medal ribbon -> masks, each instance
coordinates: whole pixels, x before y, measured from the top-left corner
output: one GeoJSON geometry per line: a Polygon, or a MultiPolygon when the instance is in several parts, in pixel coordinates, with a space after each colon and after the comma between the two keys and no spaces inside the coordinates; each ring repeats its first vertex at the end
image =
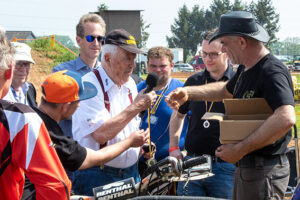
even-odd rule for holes
{"type": "Polygon", "coordinates": [[[168,89],[169,87],[169,83],[163,90],[160,95],[157,95],[158,97],[153,106],[151,109],[150,114],[155,115],[157,109],[165,93],[168,89]]]}
{"type": "MultiPolygon", "coordinates": [[[[210,112],[210,111],[212,107],[214,102],[212,101],[208,110],[207,111],[207,106],[208,102],[206,100],[205,102],[206,108],[206,112],[210,112]]],[[[205,83],[206,85],[207,83],[207,78],[205,83]]]]}

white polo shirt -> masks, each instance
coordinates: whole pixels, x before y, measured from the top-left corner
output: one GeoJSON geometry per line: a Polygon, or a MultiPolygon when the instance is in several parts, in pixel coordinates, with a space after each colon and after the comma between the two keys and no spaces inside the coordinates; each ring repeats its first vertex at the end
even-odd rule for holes
{"type": "MultiPolygon", "coordinates": [[[[95,150],[99,150],[99,143],[94,140],[91,135],[98,128],[106,121],[123,111],[131,102],[129,96],[129,88],[132,95],[133,101],[137,94],[137,88],[134,80],[130,77],[129,81],[124,84],[120,88],[111,80],[102,67],[99,67],[98,70],[102,79],[104,89],[108,95],[110,103],[110,113],[106,108],[104,102],[104,95],[100,84],[94,72],[90,72],[82,77],[83,81],[88,81],[94,84],[98,91],[97,95],[93,98],[81,101],[79,107],[73,115],[72,118],[73,123],[72,124],[73,138],[79,142],[83,146],[95,150]]],[[[136,163],[138,159],[140,148],[130,148],[111,161],[105,164],[106,165],[117,168],[126,168],[136,163]]],[[[129,124],[125,126],[123,130],[116,135],[113,139],[108,141],[107,146],[118,142],[130,136],[130,134],[139,129],[140,118],[137,116],[131,120],[129,124]]]]}

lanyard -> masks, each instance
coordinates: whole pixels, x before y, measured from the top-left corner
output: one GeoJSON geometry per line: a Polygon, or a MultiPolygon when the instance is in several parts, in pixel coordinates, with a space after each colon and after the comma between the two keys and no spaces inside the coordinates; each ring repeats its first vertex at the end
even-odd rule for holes
{"type": "MultiPolygon", "coordinates": [[[[97,69],[93,70],[93,71],[97,78],[101,86],[104,96],[104,102],[105,106],[108,111],[109,113],[110,111],[110,105],[109,98],[107,93],[104,89],[104,88],[103,84],[102,79],[98,70],[97,69]]],[[[131,104],[133,101],[132,94],[129,88],[128,89],[128,97],[129,97],[131,104]]]]}
{"type": "Polygon", "coordinates": [[[166,85],[160,95],[158,95],[158,97],[155,102],[152,108],[151,109],[150,114],[155,115],[156,111],[157,110],[160,103],[165,93],[168,89],[169,88],[169,84],[167,84],[167,87],[166,85]]]}
{"type": "MultiPolygon", "coordinates": [[[[208,110],[207,107],[208,102],[206,100],[205,102],[206,108],[206,112],[210,112],[210,111],[212,108],[214,102],[212,101],[208,110]]],[[[206,85],[207,83],[207,78],[205,83],[206,85]]]]}
{"type": "MultiPolygon", "coordinates": [[[[93,71],[97,78],[99,83],[100,83],[104,96],[104,101],[105,107],[108,111],[109,113],[110,111],[110,105],[109,98],[107,93],[104,89],[103,83],[99,72],[97,69],[94,69],[93,71]]],[[[128,89],[128,96],[130,100],[131,104],[133,102],[132,95],[132,94],[129,88],[128,89]]],[[[107,144],[107,142],[102,145],[100,145],[100,148],[102,148],[106,146],[107,144]]]]}

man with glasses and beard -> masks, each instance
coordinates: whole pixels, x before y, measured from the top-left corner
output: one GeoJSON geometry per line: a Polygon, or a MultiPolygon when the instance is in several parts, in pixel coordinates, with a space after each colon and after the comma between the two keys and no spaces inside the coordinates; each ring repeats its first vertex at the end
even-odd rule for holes
{"type": "MultiPolygon", "coordinates": [[[[206,101],[188,101],[180,107],[178,111],[174,111],[170,123],[170,150],[170,156],[174,156],[178,159],[183,159],[181,152],[178,148],[181,131],[184,118],[189,111],[191,112],[191,116],[189,119],[188,131],[185,140],[185,148],[187,151],[187,158],[207,154],[212,156],[212,171],[215,175],[214,176],[203,180],[191,181],[184,187],[185,183],[181,182],[178,185],[178,195],[191,196],[204,196],[231,199],[234,180],[234,172],[235,166],[216,157],[215,155],[215,151],[220,144],[219,137],[219,121],[213,121],[201,120],[202,116],[207,112],[212,112],[225,113],[224,103],[220,102],[206,101]]],[[[234,74],[231,66],[228,66],[228,59],[226,54],[221,52],[222,44],[218,41],[214,41],[209,44],[209,40],[212,36],[215,30],[211,30],[204,34],[202,45],[202,54],[204,63],[206,67],[204,71],[195,74],[188,78],[184,86],[203,85],[214,82],[221,81],[228,81],[234,74]]]]}

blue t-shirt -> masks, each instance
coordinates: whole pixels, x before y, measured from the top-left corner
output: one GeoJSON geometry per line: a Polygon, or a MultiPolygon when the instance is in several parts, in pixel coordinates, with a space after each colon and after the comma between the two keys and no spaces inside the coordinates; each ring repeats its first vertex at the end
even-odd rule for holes
{"type": "MultiPolygon", "coordinates": [[[[150,114],[150,133],[151,141],[156,144],[156,150],[155,159],[158,161],[168,156],[169,156],[169,126],[170,120],[173,110],[166,104],[165,100],[165,96],[178,87],[183,87],[183,82],[175,79],[171,79],[169,86],[165,91],[164,94],[154,115],[150,114]]],[[[180,139],[179,144],[180,149],[183,150],[184,146],[187,129],[188,122],[187,118],[185,118],[183,127],[180,139]]],[[[148,127],[148,111],[146,110],[145,114],[142,118],[140,128],[146,130],[148,127]]],[[[137,85],[139,92],[146,87],[146,82],[144,81],[137,85]]],[[[157,95],[161,95],[163,89],[155,92],[157,95]]],[[[141,160],[144,160],[143,156],[141,160]]],[[[157,96],[158,101],[159,96],[157,96]]]]}

